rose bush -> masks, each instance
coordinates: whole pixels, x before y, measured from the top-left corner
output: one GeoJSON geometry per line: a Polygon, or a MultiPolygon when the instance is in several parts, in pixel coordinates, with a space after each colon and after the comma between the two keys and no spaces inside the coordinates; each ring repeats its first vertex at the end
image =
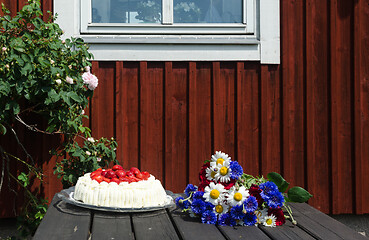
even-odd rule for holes
{"type": "Polygon", "coordinates": [[[31,155],[19,140],[16,125],[22,124],[29,130],[39,133],[52,135],[61,134],[64,140],[59,149],[50,151],[60,158],[55,168],[55,173],[61,178],[64,188],[76,183],[78,177],[84,173],[107,165],[116,159],[115,152],[117,145],[114,139],[101,138],[92,141],[91,130],[83,125],[83,119],[87,118],[84,111],[93,95],[93,91],[98,85],[98,79],[90,71],[92,55],[88,52],[88,47],[81,38],[62,39],[63,30],[54,22],[54,18],[49,11],[50,17],[44,22],[39,0],[30,0],[14,17],[2,3],[2,12],[0,19],[0,134],[14,137],[18,143],[22,152],[19,157],[7,151],[0,144],[0,155],[3,165],[7,170],[11,161],[17,161],[25,166],[25,170],[14,176],[9,171],[1,175],[0,182],[3,183],[4,175],[8,174],[9,179],[18,183],[25,189],[26,199],[21,220],[23,224],[20,230],[25,234],[34,232],[46,211],[47,205],[40,192],[30,190],[31,178],[37,177],[42,187],[43,171],[36,166],[31,155]],[[27,123],[28,119],[41,119],[47,124],[37,125],[27,123]],[[22,160],[20,156],[27,156],[22,160]]]}

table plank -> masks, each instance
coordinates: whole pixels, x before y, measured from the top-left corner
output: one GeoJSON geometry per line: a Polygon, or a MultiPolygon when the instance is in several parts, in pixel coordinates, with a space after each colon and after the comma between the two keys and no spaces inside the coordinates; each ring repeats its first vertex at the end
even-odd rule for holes
{"type": "Polygon", "coordinates": [[[114,213],[95,211],[93,214],[93,221],[91,234],[92,240],[109,239],[134,239],[134,234],[131,227],[131,218],[129,214],[119,213],[114,213]]]}
{"type": "Polygon", "coordinates": [[[307,233],[302,229],[297,226],[293,225],[290,221],[286,221],[285,225],[275,227],[273,228],[260,225],[259,228],[272,239],[280,240],[281,239],[287,239],[296,240],[300,239],[307,240],[311,240],[315,239],[315,238],[307,233]]]}
{"type": "Polygon", "coordinates": [[[141,240],[139,239],[148,240],[154,239],[153,240],[159,239],[161,240],[170,239],[179,239],[175,229],[168,215],[167,214],[166,210],[161,210],[152,212],[144,213],[138,213],[132,214],[132,220],[134,232],[136,240],[141,240]]]}
{"type": "Polygon", "coordinates": [[[225,239],[223,235],[215,225],[204,224],[200,222],[199,218],[191,218],[188,213],[182,213],[179,209],[169,212],[178,231],[182,239],[186,240],[186,239],[190,240],[199,239],[205,239],[212,240],[225,239]]]}
{"type": "Polygon", "coordinates": [[[233,227],[225,226],[219,226],[219,228],[223,233],[223,234],[227,236],[227,239],[240,239],[261,240],[265,240],[270,239],[269,236],[264,233],[260,228],[253,226],[237,226],[233,227]]]}
{"type": "Polygon", "coordinates": [[[341,239],[362,240],[369,239],[356,232],[352,229],[343,224],[327,215],[316,209],[307,204],[289,203],[293,211],[293,215],[296,219],[298,225],[306,231],[309,232],[319,239],[341,239]]]}
{"type": "Polygon", "coordinates": [[[88,239],[89,235],[90,223],[91,218],[90,215],[90,211],[85,209],[74,206],[66,203],[62,201],[55,195],[48,209],[46,214],[37,230],[33,239],[35,240],[72,239],[88,239]]]}

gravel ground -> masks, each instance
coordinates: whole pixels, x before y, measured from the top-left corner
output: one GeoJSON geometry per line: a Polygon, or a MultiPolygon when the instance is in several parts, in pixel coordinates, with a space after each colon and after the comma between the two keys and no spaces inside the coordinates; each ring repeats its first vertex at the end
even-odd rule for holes
{"type": "Polygon", "coordinates": [[[341,214],[343,215],[331,215],[331,217],[339,221],[365,236],[369,237],[369,214],[359,215],[345,214],[341,214]]]}

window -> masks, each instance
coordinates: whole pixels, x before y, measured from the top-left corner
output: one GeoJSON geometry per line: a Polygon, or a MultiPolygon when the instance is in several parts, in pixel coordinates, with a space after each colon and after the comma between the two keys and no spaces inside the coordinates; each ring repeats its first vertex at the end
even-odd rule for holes
{"type": "Polygon", "coordinates": [[[54,10],[58,15],[57,21],[65,31],[67,37],[73,36],[82,38],[91,45],[91,51],[97,60],[215,60],[255,60],[264,63],[279,63],[279,0],[274,0],[54,0],[54,10]]]}
{"type": "Polygon", "coordinates": [[[84,33],[110,34],[108,33],[131,34],[252,34],[254,29],[253,25],[254,13],[254,0],[82,0],[81,23],[81,32],[84,33]]]}

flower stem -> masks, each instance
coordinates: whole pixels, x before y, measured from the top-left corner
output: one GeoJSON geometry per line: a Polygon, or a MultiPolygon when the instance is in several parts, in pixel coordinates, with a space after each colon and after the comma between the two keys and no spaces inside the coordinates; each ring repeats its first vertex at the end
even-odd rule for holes
{"type": "Polygon", "coordinates": [[[285,203],[284,205],[285,209],[289,215],[289,217],[290,217],[293,224],[296,225],[297,225],[297,221],[293,218],[292,211],[293,210],[289,207],[291,206],[289,206],[285,203]]]}

